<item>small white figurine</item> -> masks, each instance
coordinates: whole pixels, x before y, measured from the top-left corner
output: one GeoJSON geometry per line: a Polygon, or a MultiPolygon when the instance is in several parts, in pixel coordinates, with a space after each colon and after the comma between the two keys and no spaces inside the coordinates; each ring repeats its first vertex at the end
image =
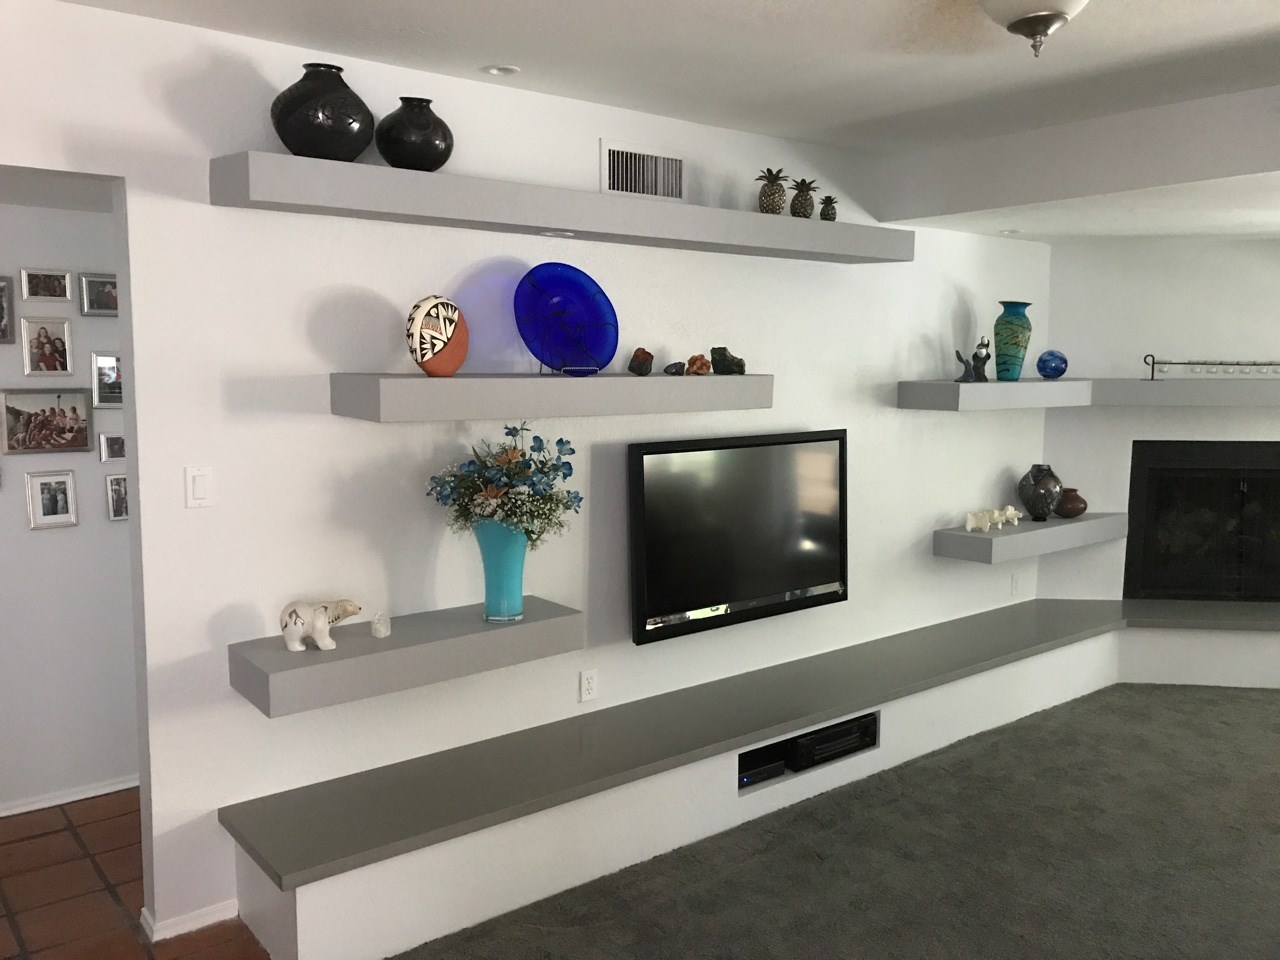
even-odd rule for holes
{"type": "Polygon", "coordinates": [[[965,528],[966,532],[988,532],[990,528],[991,523],[988,511],[982,511],[970,512],[966,514],[965,528]]]}
{"type": "Polygon", "coordinates": [[[303,601],[292,601],[283,608],[280,618],[280,625],[287,650],[294,652],[305,651],[305,639],[310,637],[319,650],[335,650],[336,645],[329,635],[330,626],[361,612],[361,606],[348,599],[315,602],[303,601]]]}
{"type": "Polygon", "coordinates": [[[391,632],[390,618],[383,612],[379,612],[372,618],[371,625],[371,632],[373,637],[381,639],[390,636],[391,632]]]}
{"type": "Polygon", "coordinates": [[[993,525],[999,530],[1003,530],[1003,526],[1006,522],[1016,526],[1023,514],[1011,505],[1001,508],[997,508],[966,513],[965,528],[967,532],[979,531],[987,533],[993,525]]]}

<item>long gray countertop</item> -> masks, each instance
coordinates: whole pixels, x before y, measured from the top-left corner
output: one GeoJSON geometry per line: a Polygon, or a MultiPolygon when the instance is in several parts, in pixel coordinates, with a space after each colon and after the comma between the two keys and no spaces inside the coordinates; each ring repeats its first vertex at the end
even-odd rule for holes
{"type": "MultiPolygon", "coordinates": [[[[219,821],[279,888],[287,890],[696,761],[749,746],[1125,626],[1263,630],[1280,630],[1280,604],[1039,599],[1008,606],[546,724],[428,755],[220,808],[219,821]]],[[[803,628],[802,613],[775,621],[781,631],[803,628]]]]}

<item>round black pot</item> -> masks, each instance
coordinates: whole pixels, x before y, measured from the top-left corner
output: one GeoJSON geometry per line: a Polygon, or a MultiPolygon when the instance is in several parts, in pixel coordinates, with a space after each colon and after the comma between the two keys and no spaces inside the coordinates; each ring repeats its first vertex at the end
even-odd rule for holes
{"type": "Polygon", "coordinates": [[[401,106],[380,121],[376,130],[376,148],[390,166],[431,172],[437,170],[450,158],[454,144],[453,135],[447,124],[433,112],[429,98],[401,97],[401,106]]]}
{"type": "Polygon", "coordinates": [[[303,77],[280,93],[272,104],[270,113],[273,126],[284,145],[295,155],[341,161],[353,161],[367,148],[374,135],[374,118],[372,112],[342,79],[342,68],[330,64],[305,63],[303,77]]]}

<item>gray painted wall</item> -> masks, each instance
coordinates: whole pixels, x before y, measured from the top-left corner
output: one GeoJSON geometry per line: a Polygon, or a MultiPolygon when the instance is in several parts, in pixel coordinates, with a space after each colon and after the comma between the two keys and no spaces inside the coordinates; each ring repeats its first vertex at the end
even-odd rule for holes
{"type": "MultiPolygon", "coordinates": [[[[138,778],[138,766],[128,521],[110,522],[106,505],[105,476],[125,472],[125,462],[101,463],[97,451],[98,433],[124,433],[124,413],[119,410],[93,410],[92,453],[40,453],[0,456],[0,606],[5,612],[0,633],[0,815],[109,789],[138,778]],[[78,495],[79,521],[77,526],[30,531],[24,480],[26,472],[73,470],[78,495]]],[[[73,375],[66,377],[24,377],[21,329],[14,345],[0,345],[0,390],[91,387],[91,353],[118,351],[127,317],[80,317],[78,292],[70,302],[22,301],[19,274],[23,267],[64,268],[73,272],[115,272],[124,261],[122,240],[115,215],[0,204],[0,276],[13,277],[15,325],[22,316],[70,319],[73,375]]]]}

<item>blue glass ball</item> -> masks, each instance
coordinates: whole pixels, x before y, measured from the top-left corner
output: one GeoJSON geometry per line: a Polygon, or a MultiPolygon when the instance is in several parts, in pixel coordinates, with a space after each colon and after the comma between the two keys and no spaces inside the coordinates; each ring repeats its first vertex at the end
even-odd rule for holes
{"type": "Polygon", "coordinates": [[[1066,372],[1068,365],[1067,357],[1062,353],[1056,350],[1047,350],[1040,355],[1036,362],[1036,368],[1041,377],[1045,379],[1056,379],[1060,377],[1066,372]]]}

